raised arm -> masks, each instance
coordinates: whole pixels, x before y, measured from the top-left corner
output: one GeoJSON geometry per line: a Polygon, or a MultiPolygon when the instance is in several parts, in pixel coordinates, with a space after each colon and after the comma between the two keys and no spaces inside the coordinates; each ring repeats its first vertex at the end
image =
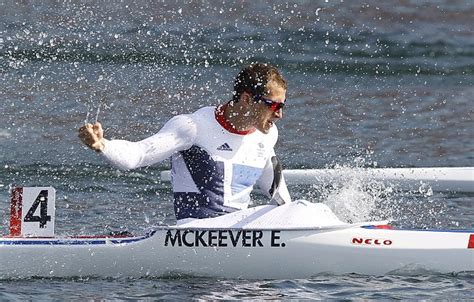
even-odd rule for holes
{"type": "Polygon", "coordinates": [[[103,137],[102,126],[98,123],[94,125],[85,125],[79,129],[79,136],[84,143],[92,149],[102,153],[112,164],[118,168],[126,170],[150,165],[169,158],[173,153],[190,148],[194,142],[196,135],[196,128],[195,124],[189,115],[181,115],[175,117],[168,121],[160,131],[154,135],[141,141],[136,142],[132,142],[124,140],[108,140],[103,137]]]}

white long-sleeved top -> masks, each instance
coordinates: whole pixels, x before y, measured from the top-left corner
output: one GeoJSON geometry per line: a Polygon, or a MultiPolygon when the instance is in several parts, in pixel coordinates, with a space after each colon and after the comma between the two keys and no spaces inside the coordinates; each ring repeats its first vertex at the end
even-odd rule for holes
{"type": "Polygon", "coordinates": [[[218,117],[223,111],[222,107],[204,107],[191,114],[179,115],[169,120],[157,134],[138,142],[132,142],[121,140],[106,140],[103,155],[115,166],[121,169],[131,169],[151,165],[171,157],[172,161],[172,182],[174,194],[175,213],[178,220],[186,218],[203,218],[214,217],[240,209],[247,208],[250,201],[250,193],[256,183],[275,203],[281,204],[291,201],[274,148],[278,135],[277,127],[273,125],[267,135],[259,131],[247,133],[235,133],[218,117]]]}

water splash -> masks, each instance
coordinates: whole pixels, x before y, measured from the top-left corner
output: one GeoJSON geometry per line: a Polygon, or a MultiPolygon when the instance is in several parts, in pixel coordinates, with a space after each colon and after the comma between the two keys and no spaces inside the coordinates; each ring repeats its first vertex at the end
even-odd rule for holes
{"type": "Polygon", "coordinates": [[[335,169],[340,170],[342,177],[338,179],[323,190],[321,197],[322,202],[328,205],[341,220],[352,223],[373,220],[392,220],[391,211],[387,211],[385,204],[392,203],[395,197],[393,193],[397,190],[392,185],[384,183],[380,181],[361,176],[363,168],[359,166],[354,167],[348,166],[336,166],[335,169]]]}
{"type": "Polygon", "coordinates": [[[425,183],[420,183],[418,187],[412,191],[403,191],[396,182],[392,182],[373,177],[367,171],[367,167],[377,167],[377,163],[371,160],[373,152],[369,152],[354,158],[349,162],[331,167],[335,172],[336,177],[328,178],[323,185],[312,185],[309,189],[300,187],[292,188],[292,192],[299,191],[296,197],[324,203],[329,206],[339,219],[349,223],[379,220],[389,220],[395,227],[412,228],[444,228],[455,227],[456,223],[445,217],[449,206],[441,193],[434,193],[431,187],[425,183]]]}
{"type": "Polygon", "coordinates": [[[449,205],[446,201],[446,197],[441,193],[434,193],[429,185],[421,183],[417,189],[412,191],[401,191],[395,183],[374,179],[362,172],[366,169],[360,166],[339,165],[333,168],[339,170],[341,177],[323,186],[312,186],[305,198],[325,203],[342,220],[349,223],[354,223],[366,221],[387,220],[396,227],[404,228],[433,229],[455,228],[460,224],[449,216],[449,205]]]}

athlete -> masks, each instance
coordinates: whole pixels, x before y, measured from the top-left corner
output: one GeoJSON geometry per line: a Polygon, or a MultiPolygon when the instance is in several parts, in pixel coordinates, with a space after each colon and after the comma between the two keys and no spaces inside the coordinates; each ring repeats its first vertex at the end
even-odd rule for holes
{"type": "Polygon", "coordinates": [[[278,136],[275,122],[282,118],[286,97],[287,83],[276,68],[268,64],[258,63],[243,68],[235,79],[233,99],[217,107],[204,107],[191,114],[178,115],[169,120],[157,134],[138,142],[131,142],[123,140],[108,140],[104,138],[101,123],[87,124],[79,128],[79,136],[83,143],[102,154],[111,164],[121,169],[131,169],[151,165],[171,157],[171,173],[174,196],[174,209],[178,223],[188,218],[207,218],[216,217],[249,207],[251,189],[256,185],[277,205],[292,202],[282,174],[282,169],[273,149],[278,136]]]}

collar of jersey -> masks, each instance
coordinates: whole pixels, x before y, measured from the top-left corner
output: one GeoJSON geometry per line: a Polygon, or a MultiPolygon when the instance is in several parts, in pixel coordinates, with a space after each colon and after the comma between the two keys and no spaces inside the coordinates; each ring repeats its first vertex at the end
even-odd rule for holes
{"type": "Polygon", "coordinates": [[[223,128],[232,133],[240,135],[245,135],[253,133],[257,129],[243,130],[245,131],[237,130],[225,117],[224,112],[228,105],[228,103],[225,104],[217,107],[215,111],[215,117],[217,121],[223,128]]]}

